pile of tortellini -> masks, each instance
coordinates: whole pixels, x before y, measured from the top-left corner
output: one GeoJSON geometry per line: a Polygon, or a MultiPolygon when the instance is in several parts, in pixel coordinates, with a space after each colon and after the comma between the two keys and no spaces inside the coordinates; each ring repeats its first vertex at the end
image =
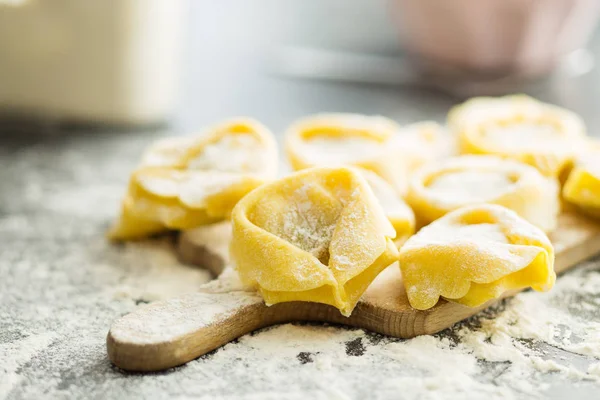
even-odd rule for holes
{"type": "Polygon", "coordinates": [[[551,289],[555,280],[553,247],[546,234],[556,228],[558,213],[567,203],[589,214],[600,216],[600,144],[587,137],[583,122],[575,113],[520,95],[493,98],[474,98],[450,110],[446,127],[433,122],[423,122],[403,127],[386,117],[349,114],[323,114],[307,117],[293,123],[285,134],[284,152],[294,173],[279,174],[277,147],[272,133],[257,121],[245,118],[232,119],[214,126],[197,136],[168,139],[149,147],[131,178],[119,220],[109,234],[111,238],[121,240],[141,238],[164,231],[192,229],[230,219],[232,228],[231,260],[243,282],[256,288],[268,305],[289,301],[310,301],[332,305],[348,317],[371,282],[387,267],[398,262],[409,301],[413,308],[423,310],[433,307],[441,298],[475,308],[512,290],[530,287],[541,292],[551,289]]]}

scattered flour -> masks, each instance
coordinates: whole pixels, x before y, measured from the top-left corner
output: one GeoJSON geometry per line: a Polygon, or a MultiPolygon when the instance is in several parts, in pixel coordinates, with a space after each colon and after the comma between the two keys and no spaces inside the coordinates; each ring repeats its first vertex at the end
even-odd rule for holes
{"type": "MultiPolygon", "coordinates": [[[[593,343],[598,335],[585,317],[574,317],[567,308],[574,303],[568,298],[579,293],[577,285],[586,282],[585,294],[600,297],[600,273],[589,267],[584,267],[561,278],[553,291],[545,294],[526,292],[504,303],[504,308],[488,311],[466,323],[460,324],[438,335],[419,337],[405,341],[369,334],[357,329],[340,330],[328,327],[288,325],[274,327],[253,335],[240,338],[239,343],[229,344],[206,361],[191,364],[193,369],[201,369],[203,365],[227,365],[241,374],[248,366],[235,360],[251,360],[256,374],[265,377],[265,387],[247,398],[274,398],[286,392],[270,391],[269,387],[280,387],[275,377],[293,370],[294,380],[305,385],[308,380],[314,387],[315,398],[329,398],[331,387],[347,398],[373,397],[378,398],[395,398],[401,393],[403,399],[461,399],[475,394],[492,399],[545,398],[557,379],[591,385],[600,385],[600,364],[592,361],[600,357],[600,351],[591,346],[591,351],[584,356],[572,355],[572,346],[567,338],[577,339],[582,344],[593,343]],[[361,381],[364,369],[378,369],[377,391],[368,393],[361,392],[361,381]],[[562,352],[569,355],[570,363],[563,357],[548,358],[551,352],[562,352]],[[570,329],[562,329],[565,323],[570,329]],[[293,367],[299,363],[303,368],[293,367]]],[[[292,383],[288,389],[293,393],[295,387],[292,383]]]]}
{"type": "Polygon", "coordinates": [[[14,386],[15,386],[23,379],[17,372],[20,367],[21,367],[39,352],[43,350],[50,345],[57,335],[53,331],[40,334],[34,334],[14,342],[0,343],[0,398],[4,398],[14,386]]]}
{"type": "Polygon", "coordinates": [[[259,294],[253,292],[210,293],[199,292],[197,293],[190,293],[184,296],[143,306],[122,318],[118,319],[111,327],[111,334],[116,340],[141,344],[172,341],[182,336],[206,327],[228,318],[235,312],[248,306],[263,304],[259,294]]]}
{"type": "Polygon", "coordinates": [[[597,377],[599,380],[600,378],[600,363],[594,363],[589,366],[587,372],[588,374],[597,377]]]}
{"type": "MultiPolygon", "coordinates": [[[[1,191],[0,233],[3,243],[0,260],[0,396],[11,400],[37,398],[148,398],[261,399],[373,399],[558,398],[554,386],[563,388],[564,394],[585,398],[571,393],[585,389],[589,399],[596,399],[600,385],[600,352],[597,346],[600,299],[599,259],[560,276],[554,289],[547,293],[525,292],[495,308],[439,334],[403,341],[354,329],[315,324],[285,324],[247,335],[182,367],[155,374],[127,374],[110,365],[106,355],[106,332],[115,319],[136,309],[136,304],[179,296],[194,291],[211,278],[208,272],[178,263],[169,239],[115,245],[107,243],[102,235],[126,184],[122,172],[133,167],[134,154],[146,143],[149,135],[132,133],[114,140],[82,141],[74,137],[47,151],[35,146],[19,151],[0,149],[4,162],[0,175],[7,189],[1,191]],[[89,169],[90,164],[104,167],[89,169]]],[[[244,289],[230,280],[228,284],[210,284],[205,290],[220,292],[244,289]]]]}
{"type": "Polygon", "coordinates": [[[203,269],[182,265],[177,258],[172,244],[166,241],[153,241],[155,242],[126,243],[121,256],[124,262],[140,266],[115,286],[106,289],[115,300],[135,300],[145,302],[163,300],[186,293],[195,292],[205,283],[211,279],[210,273],[203,269]]]}

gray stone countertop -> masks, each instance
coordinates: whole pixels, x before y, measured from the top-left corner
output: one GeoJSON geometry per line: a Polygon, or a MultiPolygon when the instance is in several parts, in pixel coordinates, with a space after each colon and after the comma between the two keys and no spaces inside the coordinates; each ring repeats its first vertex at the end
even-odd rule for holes
{"type": "MultiPolygon", "coordinates": [[[[353,329],[315,324],[291,324],[269,328],[242,338],[181,367],[154,374],[126,373],[111,365],[106,356],[105,337],[111,322],[141,304],[195,290],[211,278],[205,270],[179,264],[173,253],[173,238],[154,239],[138,243],[117,245],[106,242],[104,232],[114,218],[130,172],[144,147],[156,138],[192,131],[206,124],[228,116],[243,114],[257,117],[279,134],[292,119],[314,112],[339,111],[386,115],[403,123],[427,119],[442,120],[449,107],[458,101],[446,95],[415,89],[291,80],[272,77],[247,60],[253,46],[260,47],[257,32],[264,26],[255,9],[236,1],[237,10],[228,21],[217,18],[225,13],[224,5],[207,11],[196,5],[192,14],[197,16],[188,50],[190,55],[185,72],[184,103],[170,128],[105,129],[49,124],[3,124],[0,133],[0,399],[77,398],[255,398],[418,399],[441,398],[559,398],[597,399],[600,392],[600,262],[592,262],[560,277],[556,288],[550,294],[525,293],[437,335],[404,341],[353,329]],[[250,34],[242,39],[218,34],[245,26],[250,34]],[[220,44],[203,45],[208,37],[219,37],[220,44]],[[218,60],[218,67],[210,65],[209,60],[218,60]]],[[[592,134],[600,128],[596,106],[600,101],[600,68],[582,76],[549,83],[531,94],[573,109],[584,116],[592,134]]]]}

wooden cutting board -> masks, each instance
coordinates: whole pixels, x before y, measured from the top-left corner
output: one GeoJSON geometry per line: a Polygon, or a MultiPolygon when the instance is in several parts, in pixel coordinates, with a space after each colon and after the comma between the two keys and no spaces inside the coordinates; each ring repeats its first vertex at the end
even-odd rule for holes
{"type": "MultiPolygon", "coordinates": [[[[110,360],[121,369],[136,371],[156,371],[183,364],[217,348],[245,334],[270,325],[296,321],[319,321],[353,326],[395,337],[408,338],[424,334],[431,334],[447,328],[489,306],[493,301],[477,308],[472,308],[442,300],[430,310],[420,311],[411,308],[404,289],[398,266],[394,264],[380,274],[367,290],[350,317],[344,317],[333,307],[317,303],[301,302],[282,303],[267,307],[256,292],[244,288],[233,271],[228,268],[219,278],[203,286],[198,293],[192,293],[182,297],[141,306],[131,313],[115,321],[107,336],[107,347],[110,360]]],[[[556,255],[555,270],[559,273],[565,271],[600,251],[600,226],[574,213],[565,213],[560,218],[557,230],[550,236],[555,248],[556,255]]],[[[193,240],[186,244],[187,258],[201,263],[205,252],[217,255],[223,251],[198,247],[198,254],[194,257],[193,240]]],[[[210,265],[216,273],[224,264],[212,260],[210,265]]],[[[510,297],[517,292],[505,294],[510,297]]],[[[227,232],[222,227],[218,232],[227,232]]]]}

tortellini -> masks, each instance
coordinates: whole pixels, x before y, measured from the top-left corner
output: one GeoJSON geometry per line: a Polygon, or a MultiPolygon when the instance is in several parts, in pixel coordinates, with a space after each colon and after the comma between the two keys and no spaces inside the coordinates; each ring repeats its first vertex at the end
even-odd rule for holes
{"type": "Polygon", "coordinates": [[[256,121],[244,118],[239,118],[226,121],[210,128],[205,134],[198,137],[187,137],[162,140],[150,147],[143,156],[140,166],[132,173],[127,193],[123,202],[120,219],[109,233],[109,237],[122,240],[139,238],[168,230],[190,229],[225,219],[229,216],[233,207],[245,194],[274,177],[276,173],[277,159],[276,143],[270,132],[256,121]]]}
{"type": "Polygon", "coordinates": [[[411,307],[423,311],[434,306],[440,297],[475,308],[500,296],[507,291],[530,287],[537,291],[546,291],[552,288],[556,278],[554,270],[554,249],[548,237],[538,228],[529,223],[510,210],[498,205],[484,204],[458,209],[437,220],[410,238],[400,250],[399,262],[406,291],[411,307]]]}
{"type": "Polygon", "coordinates": [[[395,122],[380,116],[369,116],[354,114],[343,114],[320,114],[304,118],[291,125],[286,134],[285,150],[292,167],[295,171],[316,166],[337,166],[350,165],[360,167],[374,172],[391,184],[400,193],[404,192],[406,185],[406,175],[404,162],[393,150],[389,144],[392,138],[400,128],[395,122]]]}
{"type": "Polygon", "coordinates": [[[396,236],[394,242],[399,246],[415,232],[415,217],[412,210],[398,194],[394,190],[391,185],[376,174],[370,171],[362,169],[358,169],[369,185],[382,208],[386,216],[396,231],[396,236]]]}
{"type": "Polygon", "coordinates": [[[403,159],[407,170],[410,173],[427,164],[447,158],[458,154],[458,144],[455,136],[449,132],[446,128],[435,122],[431,121],[423,121],[403,127],[400,130],[391,140],[390,146],[394,148],[394,152],[403,159]]]}
{"type": "Polygon", "coordinates": [[[256,120],[241,117],[227,120],[210,127],[206,131],[197,136],[168,138],[158,141],[147,149],[142,158],[141,167],[151,166],[190,170],[221,171],[242,174],[249,174],[267,179],[274,179],[277,174],[277,145],[271,132],[256,120]]]}
{"type": "Polygon", "coordinates": [[[565,184],[563,190],[563,196],[566,201],[576,206],[581,210],[586,213],[596,217],[600,217],[600,141],[590,141],[587,147],[587,151],[577,158],[565,184]]]}
{"type": "Polygon", "coordinates": [[[235,206],[232,215],[233,236],[231,246],[232,260],[243,282],[257,288],[268,305],[289,301],[307,301],[323,303],[337,307],[343,315],[349,316],[362,294],[377,275],[388,266],[397,260],[398,251],[392,240],[395,235],[395,231],[364,178],[356,169],[343,167],[337,168],[319,167],[298,172],[274,182],[261,186],[250,193],[235,206]]]}
{"type": "Polygon", "coordinates": [[[518,160],[538,168],[545,175],[558,178],[579,148],[586,133],[583,121],[573,112],[548,104],[543,103],[524,95],[515,95],[496,98],[483,97],[471,99],[453,108],[448,115],[448,125],[459,137],[460,149],[462,153],[479,154],[493,154],[518,160]]]}
{"type": "Polygon", "coordinates": [[[407,202],[412,207],[420,226],[425,225],[460,207],[481,203],[489,203],[498,204],[511,209],[530,222],[547,232],[555,228],[560,207],[559,190],[556,179],[543,176],[537,169],[522,163],[493,156],[459,156],[422,168],[413,175],[409,183],[407,202]]]}

